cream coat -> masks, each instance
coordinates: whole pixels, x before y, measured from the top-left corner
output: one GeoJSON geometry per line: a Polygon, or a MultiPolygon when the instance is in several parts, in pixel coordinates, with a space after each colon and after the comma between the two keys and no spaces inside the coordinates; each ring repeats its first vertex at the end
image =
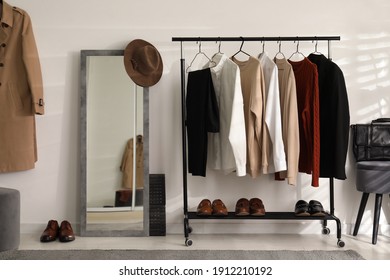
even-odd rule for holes
{"type": "Polygon", "coordinates": [[[43,90],[41,71],[37,49],[33,33],[31,21],[29,15],[21,9],[10,6],[3,0],[0,33],[0,172],[22,171],[34,168],[34,165],[37,160],[37,151],[35,127],[35,114],[44,114],[43,90]]]}

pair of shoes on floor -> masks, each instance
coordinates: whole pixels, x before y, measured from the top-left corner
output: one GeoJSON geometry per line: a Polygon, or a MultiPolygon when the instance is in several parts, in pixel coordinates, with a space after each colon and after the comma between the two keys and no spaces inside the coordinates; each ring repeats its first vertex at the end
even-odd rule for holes
{"type": "Polygon", "coordinates": [[[265,214],[265,208],[263,203],[261,199],[257,198],[253,198],[249,200],[245,198],[240,198],[237,202],[236,204],[235,213],[236,216],[246,216],[250,215],[255,216],[264,216],[265,214]]]}
{"type": "Polygon", "coordinates": [[[75,236],[71,225],[67,220],[62,221],[60,227],[56,220],[50,220],[48,223],[46,228],[41,235],[40,240],[42,242],[50,242],[54,241],[58,238],[60,242],[69,242],[75,240],[75,236]]]}
{"type": "Polygon", "coordinates": [[[305,200],[300,200],[296,203],[295,208],[295,215],[298,216],[325,216],[326,214],[322,205],[319,201],[314,200],[310,200],[308,204],[305,200]]]}
{"type": "Polygon", "coordinates": [[[200,216],[208,216],[212,215],[217,216],[227,216],[228,214],[227,208],[224,203],[220,199],[216,199],[212,202],[208,199],[203,199],[199,204],[197,208],[197,215],[200,216]]]}

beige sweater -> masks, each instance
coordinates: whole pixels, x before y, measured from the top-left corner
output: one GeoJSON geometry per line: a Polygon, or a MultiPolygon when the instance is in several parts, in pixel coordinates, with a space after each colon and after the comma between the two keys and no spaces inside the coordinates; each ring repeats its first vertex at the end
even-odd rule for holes
{"type": "MultiPolygon", "coordinates": [[[[240,61],[233,57],[232,60],[239,66],[240,70],[241,83],[244,105],[245,124],[247,144],[247,172],[252,178],[256,178],[264,167],[264,166],[268,166],[268,159],[262,156],[263,134],[265,123],[263,114],[264,110],[264,96],[265,88],[263,72],[259,60],[251,56],[247,61],[240,61]]],[[[268,153],[263,153],[265,155],[268,153]]]]}
{"type": "Polygon", "coordinates": [[[282,120],[282,132],[285,151],[287,159],[287,172],[280,172],[280,178],[283,179],[287,178],[289,185],[296,185],[298,171],[299,153],[299,134],[298,113],[295,78],[292,67],[286,59],[279,59],[275,58],[275,62],[278,68],[278,72],[280,95],[280,101],[282,120]]]}

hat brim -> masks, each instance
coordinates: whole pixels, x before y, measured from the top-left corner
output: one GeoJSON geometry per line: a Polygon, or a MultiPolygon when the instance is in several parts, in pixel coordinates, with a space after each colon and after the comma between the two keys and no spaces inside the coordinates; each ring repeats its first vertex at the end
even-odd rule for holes
{"type": "Polygon", "coordinates": [[[163,65],[162,60],[160,54],[157,50],[153,45],[146,41],[141,39],[135,39],[129,43],[126,47],[124,51],[124,63],[125,69],[130,78],[138,85],[144,87],[149,87],[155,85],[160,79],[162,75],[163,69],[163,65]],[[131,59],[133,58],[134,52],[137,49],[146,46],[150,46],[156,49],[158,56],[158,58],[160,61],[157,69],[151,73],[145,74],[141,73],[134,68],[131,59]]]}

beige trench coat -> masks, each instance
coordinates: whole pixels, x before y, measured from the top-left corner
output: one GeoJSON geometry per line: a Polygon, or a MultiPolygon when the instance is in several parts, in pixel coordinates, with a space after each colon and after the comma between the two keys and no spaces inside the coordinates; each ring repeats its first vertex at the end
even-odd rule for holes
{"type": "Polygon", "coordinates": [[[35,114],[44,114],[43,90],[41,69],[30,18],[28,14],[20,8],[12,7],[3,1],[0,27],[0,172],[8,172],[32,169],[37,159],[37,151],[35,125],[35,114]]]}
{"type": "MultiPolygon", "coordinates": [[[[133,142],[133,138],[128,140],[128,141],[125,149],[123,155],[121,164],[120,169],[123,173],[122,180],[122,188],[128,188],[132,189],[133,185],[133,159],[134,153],[133,142]]],[[[144,175],[143,152],[143,138],[142,134],[137,136],[136,147],[136,189],[140,189],[144,187],[144,175]]]]}

